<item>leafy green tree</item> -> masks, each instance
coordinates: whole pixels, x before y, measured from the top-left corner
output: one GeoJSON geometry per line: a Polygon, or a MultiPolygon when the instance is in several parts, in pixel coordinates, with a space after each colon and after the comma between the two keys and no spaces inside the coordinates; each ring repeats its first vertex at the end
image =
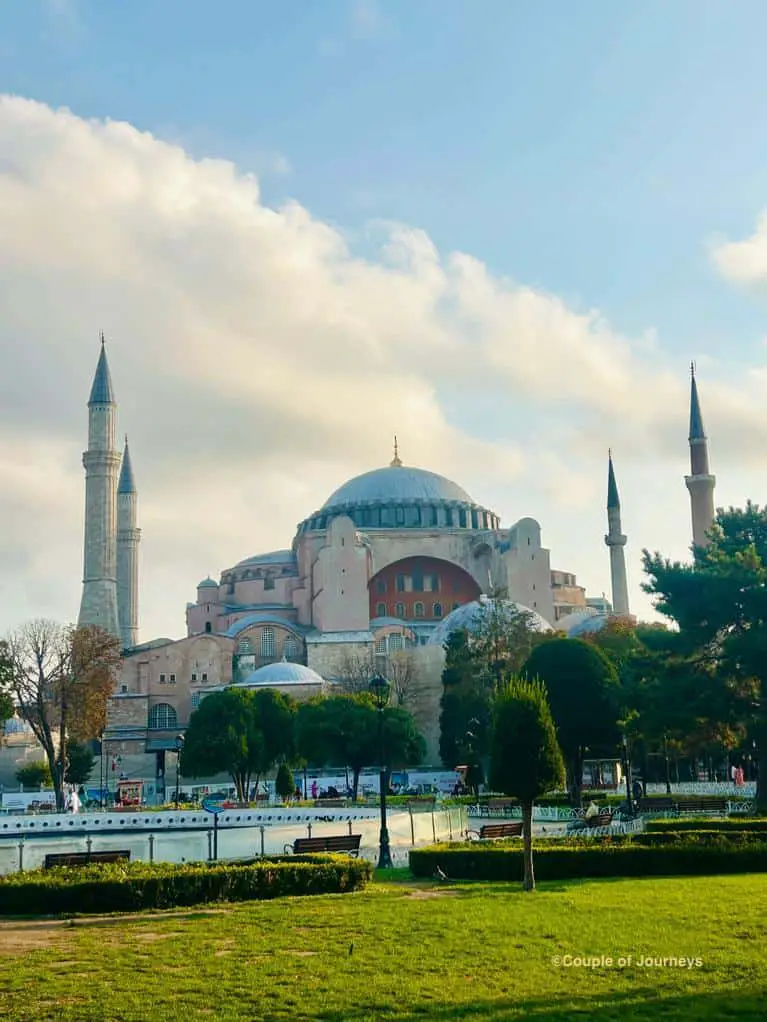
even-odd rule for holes
{"type": "Polygon", "coordinates": [[[66,782],[77,786],[86,784],[93,769],[96,757],[91,747],[84,743],[70,742],[68,749],[68,763],[65,775],[66,782]]]}
{"type": "MultiPolygon", "coordinates": [[[[369,694],[356,694],[325,697],[311,700],[299,707],[297,715],[297,752],[315,766],[348,767],[352,772],[352,796],[357,799],[360,774],[364,768],[378,762],[378,713],[369,694]]],[[[421,761],[425,753],[425,742],[416,727],[411,714],[402,707],[386,707],[383,713],[384,742],[388,767],[408,766],[421,761]]]]}
{"type": "Polygon", "coordinates": [[[524,667],[524,675],[529,679],[539,678],[546,688],[559,742],[566,765],[568,791],[572,805],[580,805],[585,750],[600,751],[614,748],[618,740],[618,724],[621,694],[616,670],[607,655],[591,643],[578,639],[556,638],[537,645],[524,667]]]}
{"type": "Polygon", "coordinates": [[[44,760],[29,762],[17,769],[15,773],[16,780],[25,787],[31,789],[38,789],[44,786],[50,786],[52,782],[51,773],[48,763],[44,760]]]}
{"type": "Polygon", "coordinates": [[[523,815],[524,869],[523,889],[530,892],[535,886],[532,846],[532,814],[535,800],[564,782],[565,773],[562,755],[557,739],[545,688],[540,681],[514,678],[498,694],[494,703],[490,781],[493,789],[517,798],[521,803],[523,815]]]}
{"type": "Polygon", "coordinates": [[[767,809],[767,510],[749,501],[744,509],[719,510],[706,547],[694,549],[692,564],[671,561],[656,553],[643,552],[644,568],[649,580],[643,586],[654,597],[657,609],[678,625],[680,654],[690,659],[708,677],[711,695],[717,694],[718,708],[712,716],[725,715],[724,725],[732,722],[732,716],[740,716],[739,727],[749,729],[757,741],[758,763],[757,805],[762,812],[767,809]]]}
{"type": "Polygon", "coordinates": [[[288,764],[284,762],[279,764],[275,782],[275,789],[280,798],[284,801],[293,796],[295,792],[295,780],[292,772],[288,764]]]}
{"type": "Polygon", "coordinates": [[[180,767],[186,777],[208,776],[223,772],[229,774],[236,788],[239,801],[246,802],[252,783],[258,785],[261,776],[273,767],[279,759],[292,756],[294,749],[293,728],[295,705],[288,697],[271,689],[253,691],[229,688],[206,697],[192,715],[186,732],[180,767]]]}

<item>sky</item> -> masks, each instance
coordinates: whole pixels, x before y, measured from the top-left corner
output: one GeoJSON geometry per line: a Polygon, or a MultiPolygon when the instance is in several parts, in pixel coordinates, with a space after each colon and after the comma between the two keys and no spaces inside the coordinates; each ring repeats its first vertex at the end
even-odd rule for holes
{"type": "Polygon", "coordinates": [[[297,525],[349,476],[389,463],[394,432],[404,461],[452,477],[508,525],[529,514],[537,519],[554,568],[574,572],[591,596],[609,592],[609,559],[604,545],[607,448],[613,449],[622,505],[632,611],[650,619],[652,602],[642,591],[641,549],[687,559],[691,533],[687,491],[689,363],[695,360],[719,506],[767,500],[767,65],[763,57],[767,7],[761,0],[641,0],[524,3],[513,0],[139,0],[126,4],[79,0],[0,0],[0,633],[31,617],[76,618],[81,584],[86,404],[103,329],[119,408],[120,433],[128,432],[141,505],[141,639],[184,634],[184,610],[199,580],[256,553],[289,546],[297,525]]]}

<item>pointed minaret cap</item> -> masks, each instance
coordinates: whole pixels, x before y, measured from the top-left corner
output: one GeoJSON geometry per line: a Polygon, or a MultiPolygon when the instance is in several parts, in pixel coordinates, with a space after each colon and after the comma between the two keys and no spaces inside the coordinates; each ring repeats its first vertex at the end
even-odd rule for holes
{"type": "Polygon", "coordinates": [[[394,455],[392,460],[390,463],[390,467],[402,467],[403,463],[398,455],[398,442],[396,434],[394,437],[394,455]]]}
{"type": "Polygon", "coordinates": [[[100,338],[102,343],[88,404],[93,405],[105,405],[116,404],[105,349],[105,339],[102,331],[100,338]]]}
{"type": "Polygon", "coordinates": [[[620,508],[620,503],[617,485],[615,477],[611,448],[608,451],[608,477],[607,500],[607,508],[620,508]]]}
{"type": "Polygon", "coordinates": [[[699,401],[697,386],[695,375],[695,363],[691,362],[691,390],[689,440],[705,440],[706,438],[699,401]]]}
{"type": "Polygon", "coordinates": [[[136,493],[137,491],[130,458],[127,435],[126,434],[121,470],[119,478],[117,491],[119,494],[136,493]]]}

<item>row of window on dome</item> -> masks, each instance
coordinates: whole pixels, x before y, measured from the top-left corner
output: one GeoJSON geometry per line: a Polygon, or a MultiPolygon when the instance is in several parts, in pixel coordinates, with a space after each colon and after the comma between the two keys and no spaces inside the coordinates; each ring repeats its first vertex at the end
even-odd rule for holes
{"type": "Polygon", "coordinates": [[[496,529],[499,525],[499,519],[490,512],[477,508],[424,505],[393,504],[380,507],[364,507],[322,514],[305,521],[300,527],[300,531],[324,530],[331,519],[340,513],[348,515],[358,528],[435,528],[440,527],[470,529],[496,529]]]}

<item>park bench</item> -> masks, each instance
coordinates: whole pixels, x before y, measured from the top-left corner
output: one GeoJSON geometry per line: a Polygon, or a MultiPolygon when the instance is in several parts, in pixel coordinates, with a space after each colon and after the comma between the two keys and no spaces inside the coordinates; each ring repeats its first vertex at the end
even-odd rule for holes
{"type": "Polygon", "coordinates": [[[333,799],[332,797],[327,799],[314,799],[314,807],[325,808],[344,808],[346,804],[346,800],[339,798],[333,799]]]}
{"type": "Polygon", "coordinates": [[[659,797],[645,796],[639,799],[638,808],[640,813],[671,812],[676,810],[676,806],[669,798],[659,797]]]}
{"type": "Polygon", "coordinates": [[[469,834],[477,834],[480,840],[498,839],[516,837],[521,837],[523,827],[522,820],[510,823],[490,824],[482,825],[478,832],[470,829],[469,834]]]}
{"type": "Polygon", "coordinates": [[[580,811],[578,817],[568,823],[567,831],[590,829],[602,827],[608,827],[612,824],[613,814],[612,810],[603,809],[596,815],[590,817],[586,817],[584,812],[580,811]]]}
{"type": "Polygon", "coordinates": [[[722,798],[697,798],[688,800],[679,800],[674,804],[680,814],[727,815],[727,800],[722,798]]]}
{"type": "Polygon", "coordinates": [[[287,854],[292,847],[293,854],[328,853],[337,853],[344,852],[358,856],[360,848],[361,835],[349,834],[345,835],[325,836],[295,839],[292,845],[287,844],[283,847],[287,854]]]}
{"type": "Polygon", "coordinates": [[[105,850],[99,851],[72,853],[49,853],[44,856],[44,869],[61,866],[75,867],[98,863],[112,863],[130,860],[130,850],[105,850]]]}

